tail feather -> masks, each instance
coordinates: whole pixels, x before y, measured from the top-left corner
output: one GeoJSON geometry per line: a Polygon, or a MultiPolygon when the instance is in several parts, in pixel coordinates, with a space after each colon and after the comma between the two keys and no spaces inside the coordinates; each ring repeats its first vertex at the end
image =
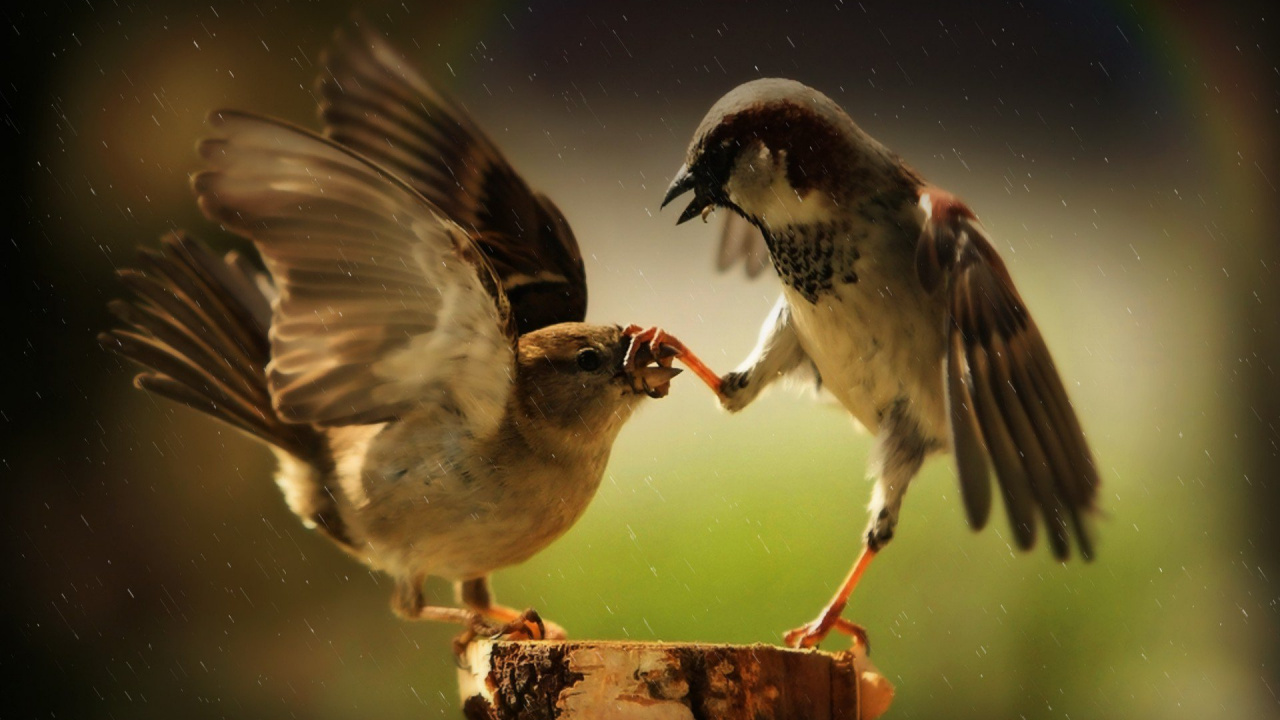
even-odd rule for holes
{"type": "MultiPolygon", "coordinates": [[[[234,336],[243,347],[257,352],[261,359],[269,356],[268,332],[270,321],[270,306],[263,294],[251,285],[248,277],[224,261],[219,261],[205,246],[186,238],[172,245],[178,262],[160,266],[161,270],[172,268],[182,275],[189,284],[188,297],[208,299],[209,305],[202,307],[207,314],[226,318],[229,322],[219,324],[219,328],[234,336]]],[[[153,261],[162,260],[162,255],[151,251],[153,261]]]]}
{"type": "MultiPolygon", "coordinates": [[[[234,364],[241,375],[253,377],[253,368],[261,362],[256,353],[250,354],[223,331],[217,329],[217,323],[201,310],[195,299],[177,290],[177,284],[164,273],[154,269],[147,273],[131,269],[126,269],[119,272],[120,279],[139,297],[133,306],[164,323],[171,324],[188,339],[181,341],[184,346],[194,340],[216,344],[222,352],[222,359],[218,364],[234,364]]],[[[134,324],[146,334],[155,334],[155,328],[136,324],[134,317],[125,321],[134,324]]]]}
{"type": "MultiPolygon", "coordinates": [[[[154,375],[186,387],[188,391],[200,394],[205,400],[197,408],[273,444],[278,444],[268,420],[263,416],[263,412],[222,383],[205,368],[198,365],[190,356],[195,354],[190,348],[179,352],[160,340],[129,330],[117,330],[105,334],[101,339],[117,352],[156,371],[155,373],[141,373],[135,380],[135,385],[141,387],[149,381],[143,379],[154,375]]],[[[168,396],[169,383],[151,383],[161,394],[168,396]]],[[[182,397],[170,397],[175,400],[186,403],[187,394],[182,397]]],[[[281,445],[284,449],[293,450],[289,445],[281,445]]]]}
{"type": "Polygon", "coordinates": [[[267,332],[270,320],[270,304],[247,262],[238,257],[220,260],[201,244],[177,232],[162,239],[160,251],[141,252],[142,271],[124,269],[119,274],[137,296],[133,303],[117,301],[108,306],[125,327],[100,334],[102,345],[150,369],[135,378],[135,385],[192,407],[306,461],[314,460],[322,442],[315,428],[283,422],[273,409],[264,371],[270,358],[267,332]]]}
{"type": "Polygon", "coordinates": [[[216,342],[227,351],[225,360],[239,364],[241,373],[251,374],[258,360],[269,357],[266,324],[259,328],[253,325],[238,298],[228,298],[231,289],[227,283],[202,277],[198,272],[201,263],[221,263],[204,247],[186,240],[197,252],[184,252],[180,242],[170,246],[170,256],[149,250],[140,251],[143,269],[161,282],[173,297],[181,303],[184,298],[190,301],[186,306],[199,318],[199,324],[190,327],[203,333],[193,335],[194,340],[211,335],[210,342],[216,342]]]}
{"type": "Polygon", "coordinates": [[[141,250],[141,270],[125,269],[118,274],[136,296],[132,302],[114,301],[107,306],[124,327],[100,334],[101,345],[149,369],[135,376],[134,385],[198,410],[263,441],[293,458],[283,457],[280,481],[292,510],[350,552],[357,552],[332,493],[324,486],[324,468],[331,466],[323,436],[313,426],[284,422],[273,407],[265,373],[270,357],[269,329],[274,288],[245,258],[233,252],[221,261],[202,244],[177,232],[162,239],[160,251],[141,250]]]}
{"type": "Polygon", "coordinates": [[[262,414],[254,409],[267,400],[262,388],[254,387],[252,382],[234,368],[202,339],[189,335],[188,331],[170,316],[145,305],[134,306],[119,300],[108,304],[109,309],[123,324],[141,330],[146,334],[126,330],[118,331],[116,338],[125,354],[155,369],[164,371],[176,378],[182,375],[190,385],[200,381],[191,377],[207,375],[217,382],[209,390],[221,393],[223,402],[243,404],[247,401],[254,404],[244,407],[252,414],[262,414]],[[170,351],[180,347],[186,357],[174,357],[170,351]],[[129,342],[147,346],[140,348],[124,348],[129,342]],[[144,360],[138,353],[146,353],[150,359],[144,360]]]}

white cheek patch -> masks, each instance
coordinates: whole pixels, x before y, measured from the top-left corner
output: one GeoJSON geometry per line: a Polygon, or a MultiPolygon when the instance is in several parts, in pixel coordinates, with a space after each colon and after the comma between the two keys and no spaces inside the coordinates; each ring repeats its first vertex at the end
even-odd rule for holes
{"type": "Polygon", "coordinates": [[[762,145],[758,153],[746,153],[738,159],[726,187],[730,200],[746,213],[761,219],[765,225],[776,228],[794,225],[821,223],[829,220],[832,209],[830,199],[818,192],[809,189],[802,195],[792,188],[787,179],[785,150],[773,156],[762,145]]]}

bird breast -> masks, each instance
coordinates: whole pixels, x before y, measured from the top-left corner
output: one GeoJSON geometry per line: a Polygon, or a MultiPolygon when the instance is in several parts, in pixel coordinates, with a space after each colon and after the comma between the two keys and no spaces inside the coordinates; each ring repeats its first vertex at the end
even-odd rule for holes
{"type": "Polygon", "coordinates": [[[837,266],[825,280],[783,283],[801,345],[819,370],[824,386],[873,434],[891,407],[905,403],[930,439],[940,440],[946,437],[945,399],[942,383],[946,313],[940,293],[927,295],[916,277],[913,261],[914,243],[908,241],[897,225],[875,225],[860,233],[826,238],[834,256],[851,260],[846,267],[837,266]]]}

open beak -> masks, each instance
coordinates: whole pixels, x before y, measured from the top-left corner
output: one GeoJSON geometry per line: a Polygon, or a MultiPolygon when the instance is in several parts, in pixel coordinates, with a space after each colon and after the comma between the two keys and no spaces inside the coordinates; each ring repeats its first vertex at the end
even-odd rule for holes
{"type": "Polygon", "coordinates": [[[681,368],[670,367],[659,365],[638,368],[631,372],[632,386],[637,392],[643,392],[652,398],[662,398],[668,394],[671,380],[682,372],[681,368]]]}
{"type": "Polygon", "coordinates": [[[701,190],[695,173],[686,164],[680,168],[665,194],[661,207],[664,208],[676,198],[691,190],[694,190],[694,197],[692,201],[680,215],[676,224],[681,224],[695,217],[706,214],[707,210],[715,205],[701,190]]]}

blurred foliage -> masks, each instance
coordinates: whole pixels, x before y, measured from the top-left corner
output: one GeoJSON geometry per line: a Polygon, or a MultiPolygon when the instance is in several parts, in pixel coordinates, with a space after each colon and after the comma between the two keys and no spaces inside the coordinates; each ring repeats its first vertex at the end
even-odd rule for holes
{"type": "MultiPolygon", "coordinates": [[[[1105,471],[1098,561],[1088,564],[1011,551],[1000,511],[981,535],[966,530],[948,462],[932,460],[908,497],[899,536],[872,568],[846,615],[870,628],[877,663],[899,688],[892,717],[1268,717],[1277,713],[1276,490],[1272,367],[1276,310],[1274,65],[1251,9],[1193,11],[1096,3],[1048,8],[862,5],[806,8],[656,4],[622,8],[570,4],[375,6],[365,10],[438,82],[455,92],[531,180],[564,208],[587,254],[594,321],[660,323],[728,370],[749,350],[777,286],[710,272],[715,223],[680,226],[656,204],[694,126],[711,101],[738,82],[764,74],[794,76],[828,92],[871,132],[940,184],[968,198],[994,234],[1053,350],[1105,471]]],[[[95,347],[106,300],[122,293],[111,272],[166,229],[186,227],[219,247],[243,246],[199,218],[185,186],[205,113],[222,105],[254,109],[314,127],[313,65],[331,30],[350,11],[344,3],[190,5],[158,3],[8,10],[13,35],[3,91],[7,161],[21,189],[5,197],[12,381],[2,389],[4,532],[11,575],[0,703],[4,717],[348,717],[363,713],[457,717],[449,628],[401,623],[388,612],[389,582],[346,558],[288,514],[272,482],[270,454],[230,431],[129,387],[130,368],[95,347]]],[[[496,574],[498,599],[536,607],[580,637],[768,643],[818,610],[855,556],[870,488],[863,478],[869,442],[838,409],[800,393],[776,390],[740,416],[729,417],[687,376],[624,429],[596,502],[571,533],[528,563],[496,574]]],[[[451,601],[448,584],[432,581],[434,599],[451,601]]]]}

